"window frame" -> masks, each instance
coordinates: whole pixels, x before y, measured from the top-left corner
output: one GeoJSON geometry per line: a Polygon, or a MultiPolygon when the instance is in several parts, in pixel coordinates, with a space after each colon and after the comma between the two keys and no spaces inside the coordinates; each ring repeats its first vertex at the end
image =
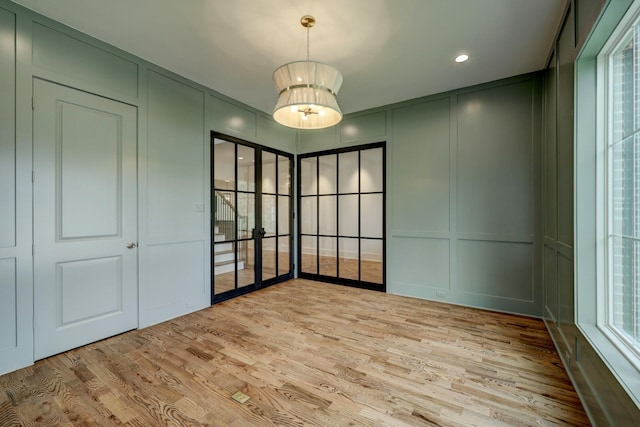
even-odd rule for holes
{"type": "Polygon", "coordinates": [[[640,9],[640,0],[621,0],[607,3],[576,56],[575,66],[574,105],[575,113],[574,132],[574,298],[576,335],[572,337],[560,333],[565,345],[561,346],[570,376],[583,385],[577,389],[579,393],[587,393],[594,405],[592,414],[614,423],[616,415],[635,414],[640,407],[640,372],[619,350],[598,326],[598,319],[604,315],[602,305],[596,303],[604,298],[602,283],[605,279],[605,230],[606,212],[604,200],[605,184],[604,173],[606,116],[602,100],[606,99],[603,88],[604,64],[597,60],[605,45],[624,24],[624,17],[640,9]],[[604,367],[608,372],[597,373],[604,367]]]}

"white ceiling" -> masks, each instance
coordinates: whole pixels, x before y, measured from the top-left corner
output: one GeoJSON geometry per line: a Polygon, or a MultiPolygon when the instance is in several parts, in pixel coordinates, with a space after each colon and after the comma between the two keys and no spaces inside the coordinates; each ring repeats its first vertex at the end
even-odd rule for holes
{"type": "Polygon", "coordinates": [[[271,79],[274,69],[285,63],[306,58],[306,30],[298,23],[304,14],[316,16],[317,24],[310,32],[310,59],[332,64],[343,73],[344,83],[337,97],[344,114],[533,71],[544,68],[566,0],[208,0],[13,0],[15,2],[270,114],[278,96],[271,79]],[[453,59],[460,53],[470,54],[469,62],[458,64],[453,59]]]}

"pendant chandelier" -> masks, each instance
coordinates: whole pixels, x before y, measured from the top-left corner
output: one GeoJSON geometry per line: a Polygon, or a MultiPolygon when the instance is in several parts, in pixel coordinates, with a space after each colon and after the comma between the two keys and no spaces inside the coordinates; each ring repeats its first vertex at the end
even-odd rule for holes
{"type": "Polygon", "coordinates": [[[307,60],[288,63],[277,68],[273,74],[273,79],[279,94],[278,100],[273,113],[274,120],[285,126],[300,129],[318,129],[332,126],[342,121],[342,113],[337,103],[336,96],[342,84],[343,78],[341,73],[335,68],[327,64],[309,60],[309,29],[315,25],[315,17],[306,15],[301,18],[300,22],[307,32],[307,60]]]}

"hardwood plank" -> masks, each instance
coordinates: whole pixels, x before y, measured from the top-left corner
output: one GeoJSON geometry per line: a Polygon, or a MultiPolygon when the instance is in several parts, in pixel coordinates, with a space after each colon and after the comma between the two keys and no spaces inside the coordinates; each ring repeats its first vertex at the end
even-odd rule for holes
{"type": "Polygon", "coordinates": [[[210,308],[142,330],[134,331],[39,361],[33,366],[0,377],[0,426],[58,425],[191,426],[467,426],[589,425],[588,420],[541,320],[480,310],[309,281],[293,280],[224,302],[210,308]],[[229,398],[238,390],[250,396],[250,400],[242,405],[229,398]]]}

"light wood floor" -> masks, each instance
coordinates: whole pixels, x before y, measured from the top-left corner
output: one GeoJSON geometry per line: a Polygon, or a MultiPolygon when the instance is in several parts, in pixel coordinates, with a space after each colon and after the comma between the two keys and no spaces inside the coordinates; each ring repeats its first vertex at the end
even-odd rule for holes
{"type": "Polygon", "coordinates": [[[466,308],[304,280],[294,280],[267,288],[165,323],[112,338],[37,362],[32,366],[0,377],[0,425],[182,426],[191,425],[233,426],[471,426],[588,425],[588,420],[541,320],[466,308]],[[244,405],[229,399],[238,389],[251,397],[244,405]]]}

